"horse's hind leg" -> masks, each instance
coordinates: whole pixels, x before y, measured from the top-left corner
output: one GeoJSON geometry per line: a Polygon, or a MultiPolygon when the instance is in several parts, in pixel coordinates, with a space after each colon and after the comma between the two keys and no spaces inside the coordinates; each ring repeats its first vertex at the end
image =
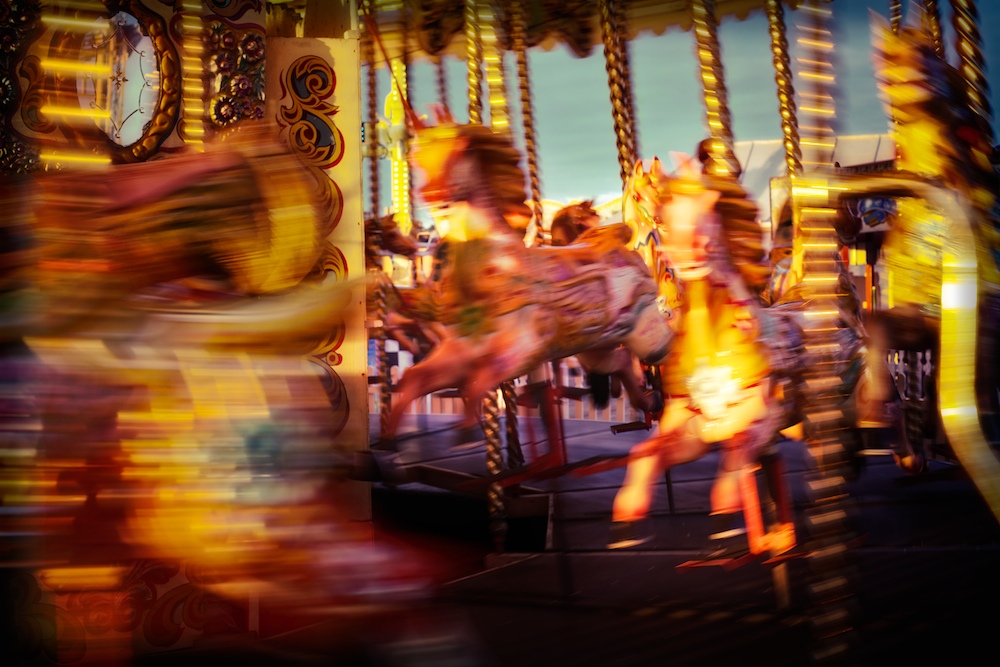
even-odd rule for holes
{"type": "Polygon", "coordinates": [[[403,416],[409,405],[418,398],[443,389],[461,386],[464,379],[461,349],[451,341],[455,339],[448,339],[440,346],[434,349],[424,360],[405,371],[397,386],[397,393],[387,420],[386,432],[380,435],[384,445],[393,441],[403,416]]]}

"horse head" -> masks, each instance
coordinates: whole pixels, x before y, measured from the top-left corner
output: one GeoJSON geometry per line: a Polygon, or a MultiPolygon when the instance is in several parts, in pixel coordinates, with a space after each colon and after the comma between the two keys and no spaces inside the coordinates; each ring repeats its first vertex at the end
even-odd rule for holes
{"type": "Polygon", "coordinates": [[[510,232],[512,221],[530,220],[532,212],[525,202],[524,175],[520,167],[521,156],[513,144],[509,132],[495,132],[486,126],[471,124],[461,125],[446,119],[438,124],[418,129],[410,156],[413,169],[421,174],[423,183],[418,191],[426,204],[439,211],[449,211],[444,217],[449,228],[441,233],[462,240],[499,232],[510,232]],[[468,211],[476,211],[476,216],[469,216],[468,211]],[[481,227],[470,229],[477,222],[481,227]]]}
{"type": "Polygon", "coordinates": [[[597,227],[600,222],[600,215],[593,206],[593,200],[586,200],[565,206],[557,212],[553,218],[551,225],[551,245],[556,246],[563,246],[572,244],[576,238],[589,229],[597,227]]]}
{"type": "Polygon", "coordinates": [[[669,176],[664,173],[658,159],[654,159],[649,173],[644,172],[640,162],[635,167],[623,210],[626,222],[635,229],[646,227],[656,230],[661,245],[659,250],[680,275],[703,272],[709,260],[710,247],[718,238],[718,221],[714,209],[721,192],[707,187],[699,175],[690,173],[690,160],[682,160],[679,175],[669,176]]]}

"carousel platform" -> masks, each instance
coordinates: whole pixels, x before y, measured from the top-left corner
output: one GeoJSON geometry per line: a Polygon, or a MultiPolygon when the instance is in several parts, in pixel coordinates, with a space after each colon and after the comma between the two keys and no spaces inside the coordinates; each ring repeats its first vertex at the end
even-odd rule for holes
{"type": "MultiPolygon", "coordinates": [[[[224,658],[246,664],[543,666],[568,665],[798,665],[821,664],[882,665],[902,662],[963,664],[995,652],[996,600],[1000,592],[1000,526],[961,470],[933,461],[929,473],[908,477],[887,457],[870,457],[850,489],[857,540],[850,552],[850,654],[823,661],[812,620],[817,614],[807,590],[814,579],[806,557],[787,560],[787,600],[778,602],[773,568],[757,560],[729,570],[721,567],[677,568],[702,552],[708,532],[708,491],[718,460],[713,454],[676,469],[658,487],[651,524],[654,537],[638,548],[611,551],[607,547],[611,502],[625,472],[621,467],[586,476],[524,481],[521,494],[535,499],[527,507],[548,507],[541,516],[526,512],[510,520],[503,552],[496,550],[486,501],[480,492],[458,493],[421,482],[373,484],[374,538],[430,565],[435,578],[433,597],[400,616],[337,615],[270,637],[145,657],[136,665],[217,664],[224,658]],[[345,644],[345,633],[365,641],[345,644]]],[[[408,416],[398,459],[402,465],[480,477],[486,474],[485,443],[475,440],[459,448],[450,428],[457,416],[408,416]]],[[[565,430],[569,460],[624,454],[645,432],[612,434],[607,423],[567,419],[565,430]]],[[[796,512],[806,500],[803,477],[810,464],[803,444],[790,440],[782,443],[796,512]]],[[[522,419],[522,442],[541,428],[522,419]]],[[[427,481],[453,478],[437,474],[419,477],[427,481]]]]}

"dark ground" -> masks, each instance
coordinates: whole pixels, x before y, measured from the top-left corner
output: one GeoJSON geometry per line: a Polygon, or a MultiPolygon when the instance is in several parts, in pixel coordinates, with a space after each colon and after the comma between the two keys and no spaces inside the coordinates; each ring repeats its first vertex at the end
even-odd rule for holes
{"type": "MultiPolygon", "coordinates": [[[[682,571],[675,568],[705,547],[708,491],[717,460],[714,455],[674,470],[671,479],[673,505],[661,482],[653,512],[654,539],[636,550],[606,550],[611,501],[625,471],[621,468],[580,478],[566,477],[527,484],[526,494],[551,499],[551,524],[544,516],[510,521],[506,554],[494,552],[486,501],[420,484],[373,487],[375,539],[428,566],[435,582],[428,600],[388,608],[358,609],[322,616],[262,616],[260,637],[221,638],[190,649],[132,659],[131,664],[144,667],[167,665],[352,665],[489,667],[671,665],[812,665],[819,644],[810,619],[819,614],[807,591],[813,575],[805,558],[787,561],[791,604],[779,609],[771,569],[757,562],[728,571],[716,567],[682,571]]],[[[861,540],[850,554],[850,654],[829,664],[877,665],[918,664],[989,664],[996,661],[1000,628],[1000,526],[962,470],[934,461],[931,474],[907,478],[888,457],[873,457],[850,487],[855,529],[861,540]]],[[[449,431],[405,440],[401,462],[481,475],[485,468],[483,445],[455,451],[449,431]]],[[[579,461],[592,455],[625,453],[644,433],[611,434],[606,423],[566,421],[569,458],[579,461]]],[[[783,444],[793,499],[800,510],[804,502],[803,472],[809,467],[803,445],[790,441],[783,444]]],[[[410,422],[410,430],[435,430],[455,417],[421,418],[410,422]]]]}

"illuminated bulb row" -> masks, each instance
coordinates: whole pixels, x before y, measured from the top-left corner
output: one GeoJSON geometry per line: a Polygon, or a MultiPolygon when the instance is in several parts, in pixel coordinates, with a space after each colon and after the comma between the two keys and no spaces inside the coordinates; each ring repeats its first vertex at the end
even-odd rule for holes
{"type": "MultiPolygon", "coordinates": [[[[46,28],[56,32],[86,34],[108,29],[108,21],[104,4],[95,0],[61,3],[57,6],[48,7],[41,17],[41,22],[46,28]]],[[[77,168],[110,165],[110,157],[106,154],[97,154],[92,151],[74,150],[67,147],[56,149],[42,149],[39,157],[46,168],[61,168],[68,165],[77,168]]],[[[110,111],[98,108],[88,109],[59,102],[59,91],[51,91],[46,96],[49,101],[41,106],[40,110],[43,115],[58,119],[64,124],[84,119],[88,121],[106,121],[110,119],[110,111]]],[[[89,75],[95,78],[111,78],[111,63],[86,63],[76,59],[61,57],[43,57],[39,63],[46,73],[58,73],[75,77],[89,75]]]]}
{"type": "Polygon", "coordinates": [[[483,58],[490,111],[491,126],[494,131],[509,130],[509,117],[506,96],[503,65],[503,51],[499,46],[494,24],[495,20],[493,8],[489,1],[479,3],[478,11],[481,40],[483,47],[483,58]]]}
{"type": "MultiPolygon", "coordinates": [[[[409,233],[412,223],[410,215],[411,206],[410,199],[410,176],[406,153],[406,144],[405,139],[396,143],[391,154],[391,185],[393,205],[395,212],[394,218],[402,233],[409,233]]],[[[396,121],[402,123],[404,118],[403,99],[407,94],[406,85],[406,68],[401,58],[393,58],[391,63],[392,79],[390,98],[387,102],[387,107],[392,105],[396,111],[392,115],[396,121]]]]}

